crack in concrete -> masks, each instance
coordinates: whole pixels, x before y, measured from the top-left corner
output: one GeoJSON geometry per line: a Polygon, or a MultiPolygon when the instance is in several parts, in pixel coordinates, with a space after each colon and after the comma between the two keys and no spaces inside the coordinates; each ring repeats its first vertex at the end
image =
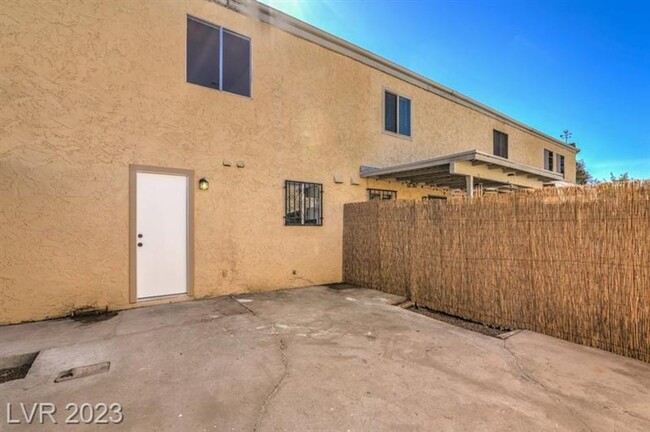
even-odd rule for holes
{"type": "MultiPolygon", "coordinates": [[[[275,397],[279,392],[282,386],[289,375],[289,370],[288,361],[286,353],[286,345],[283,339],[279,338],[280,345],[280,349],[282,360],[284,367],[284,372],[278,381],[273,389],[269,394],[262,405],[259,412],[254,425],[253,430],[254,431],[260,430],[259,429],[261,422],[268,411],[268,406],[275,397]]],[[[274,334],[278,335],[276,331],[274,334]]]]}
{"type": "MultiPolygon", "coordinates": [[[[287,346],[284,340],[279,334],[273,322],[267,320],[271,329],[271,334],[278,337],[279,341],[279,347],[284,370],[282,375],[264,401],[257,416],[253,427],[253,431],[258,431],[261,423],[268,411],[268,406],[278,393],[286,380],[289,376],[289,365],[286,350],[287,346]]],[[[231,299],[255,316],[259,318],[259,317],[253,310],[242,303],[232,296],[230,296],[231,299]]]]}
{"type": "Polygon", "coordinates": [[[239,300],[232,296],[229,296],[231,300],[232,300],[240,306],[245,309],[250,313],[255,316],[257,316],[257,315],[252,309],[248,307],[243,303],[239,301],[239,300]]]}
{"type": "Polygon", "coordinates": [[[525,378],[534,383],[544,390],[547,394],[553,398],[557,405],[567,410],[570,414],[581,422],[588,431],[593,432],[589,425],[570,407],[568,405],[564,404],[560,397],[530,373],[525,370],[520,359],[507,345],[508,340],[504,338],[503,345],[504,349],[509,352],[515,361],[517,367],[520,372],[525,378]]]}

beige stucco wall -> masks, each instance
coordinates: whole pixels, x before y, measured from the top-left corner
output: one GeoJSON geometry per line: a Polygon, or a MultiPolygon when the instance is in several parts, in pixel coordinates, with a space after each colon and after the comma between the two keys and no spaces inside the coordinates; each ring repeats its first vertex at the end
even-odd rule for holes
{"type": "MultiPolygon", "coordinates": [[[[510,134],[510,159],[542,168],[543,147],[563,153],[561,148],[393,78],[373,69],[208,1],[73,1],[4,0],[0,17],[0,198],[0,324],[65,315],[82,306],[120,308],[135,306],[129,303],[129,164],[191,169],[212,182],[209,192],[195,192],[195,297],[202,297],[341,281],[342,204],[367,199],[368,180],[352,186],[350,178],[358,179],[359,165],[382,166],[472,149],[491,152],[493,127],[510,134]],[[187,13],[252,37],[253,53],[253,98],[249,99],[185,83],[185,45],[187,13]],[[324,225],[320,227],[283,227],[284,179],[324,183],[324,225]],[[382,134],[382,87],[411,96],[413,107],[413,140],[382,134]],[[222,160],[245,161],[245,168],[223,167],[222,160]],[[335,185],[333,175],[342,175],[346,182],[335,185]]],[[[372,186],[398,190],[399,199],[419,199],[429,191],[372,181],[372,186]]],[[[568,180],[574,179],[575,158],[566,151],[568,180]]]]}

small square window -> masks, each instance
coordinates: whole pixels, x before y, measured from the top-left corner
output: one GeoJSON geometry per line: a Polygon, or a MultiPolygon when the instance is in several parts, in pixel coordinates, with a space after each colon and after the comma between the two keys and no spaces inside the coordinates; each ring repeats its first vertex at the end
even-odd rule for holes
{"type": "Polygon", "coordinates": [[[409,137],[411,136],[411,100],[403,96],[388,91],[384,91],[384,130],[393,133],[409,137]]]}
{"type": "Polygon", "coordinates": [[[397,196],[397,192],[392,190],[370,189],[368,189],[369,196],[369,200],[395,200],[397,196]]]}
{"type": "Polygon", "coordinates": [[[411,136],[411,101],[405,97],[399,96],[399,134],[406,136],[411,136]]]}
{"type": "Polygon", "coordinates": [[[322,184],[293,181],[286,180],[285,183],[285,226],[322,226],[322,197],[323,191],[322,184]]]}

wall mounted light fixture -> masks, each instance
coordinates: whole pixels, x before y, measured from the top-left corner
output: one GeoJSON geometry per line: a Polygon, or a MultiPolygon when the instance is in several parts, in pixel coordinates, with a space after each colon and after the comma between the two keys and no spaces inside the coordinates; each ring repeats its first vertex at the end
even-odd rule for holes
{"type": "Polygon", "coordinates": [[[201,178],[199,181],[199,189],[202,191],[207,191],[209,188],[209,183],[207,179],[205,178],[201,178]]]}

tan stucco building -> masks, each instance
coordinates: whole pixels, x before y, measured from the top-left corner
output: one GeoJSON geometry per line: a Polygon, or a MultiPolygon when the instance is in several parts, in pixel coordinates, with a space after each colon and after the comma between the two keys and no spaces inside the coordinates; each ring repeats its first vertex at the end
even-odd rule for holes
{"type": "Polygon", "coordinates": [[[264,5],[227,1],[73,1],[4,0],[0,17],[0,88],[2,100],[0,119],[0,324],[62,316],[82,308],[118,309],[211,296],[338,282],[341,278],[343,204],[373,198],[420,199],[499,190],[575,181],[576,149],[410,71],[264,5]],[[156,260],[170,243],[142,233],[143,227],[158,226],[158,235],[173,223],[181,245],[160,264],[156,260]],[[199,179],[208,180],[208,190],[199,190],[199,179]],[[172,282],[182,272],[182,284],[176,289],[172,282]],[[183,210],[170,217],[164,208],[183,210]],[[170,285],[159,291],[157,283],[170,285]]]}

